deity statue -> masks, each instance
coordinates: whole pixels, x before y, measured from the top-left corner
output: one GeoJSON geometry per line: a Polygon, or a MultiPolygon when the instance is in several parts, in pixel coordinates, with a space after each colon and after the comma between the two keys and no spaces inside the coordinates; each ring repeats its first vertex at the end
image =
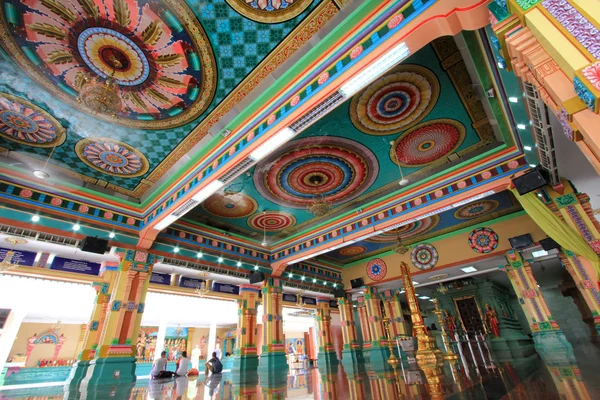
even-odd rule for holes
{"type": "Polygon", "coordinates": [[[486,303],[485,306],[485,319],[488,326],[491,332],[495,337],[499,337],[500,335],[498,323],[497,315],[496,311],[492,309],[490,305],[486,303]]]}
{"type": "Polygon", "coordinates": [[[447,310],[443,309],[444,315],[444,323],[445,327],[448,331],[449,332],[453,332],[457,329],[456,328],[455,318],[448,313],[447,310]]]}
{"type": "Polygon", "coordinates": [[[201,351],[201,358],[204,357],[204,350],[206,342],[206,340],[205,336],[202,336],[201,341],[200,347],[201,351]]]}

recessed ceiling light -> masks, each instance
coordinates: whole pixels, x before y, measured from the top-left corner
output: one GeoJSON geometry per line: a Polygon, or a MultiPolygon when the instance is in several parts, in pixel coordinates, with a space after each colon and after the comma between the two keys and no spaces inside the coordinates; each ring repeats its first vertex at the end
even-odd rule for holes
{"type": "Polygon", "coordinates": [[[241,261],[238,261],[236,265],[238,266],[236,267],[241,267],[242,265],[241,261]]]}
{"type": "Polygon", "coordinates": [[[418,285],[419,283],[415,281],[412,281],[413,285],[418,285]]]}
{"type": "Polygon", "coordinates": [[[542,197],[543,197],[542,193],[537,193],[537,196],[541,198],[542,197]]]}
{"type": "Polygon", "coordinates": [[[405,290],[402,290],[399,292],[400,294],[405,293],[405,290]]]}
{"type": "Polygon", "coordinates": [[[516,97],[510,97],[508,98],[509,102],[514,103],[518,103],[518,98],[516,97]]]}
{"type": "Polygon", "coordinates": [[[80,229],[80,225],[78,224],[74,224],[72,228],[74,231],[78,231],[80,229]]]}
{"type": "Polygon", "coordinates": [[[41,218],[37,215],[33,215],[31,218],[31,221],[34,222],[38,222],[40,219],[41,218]]]}
{"type": "Polygon", "coordinates": [[[400,186],[405,186],[409,184],[411,182],[408,179],[404,178],[400,180],[399,183],[400,186]]]}
{"type": "Polygon", "coordinates": [[[263,241],[262,243],[261,241],[261,246],[266,247],[268,245],[267,241],[263,241]]]}
{"type": "Polygon", "coordinates": [[[224,261],[223,257],[219,257],[218,260],[219,264],[220,263],[224,261]]]}
{"type": "Polygon", "coordinates": [[[530,151],[532,150],[532,147],[530,146],[524,146],[523,148],[525,149],[523,150],[530,151]]]}
{"type": "Polygon", "coordinates": [[[197,257],[200,258],[204,257],[203,256],[203,254],[201,251],[197,253],[197,257]]]}
{"type": "Polygon", "coordinates": [[[293,276],[292,272],[291,274],[290,272],[288,275],[289,278],[292,278],[293,276]]]}
{"type": "Polygon", "coordinates": [[[499,60],[497,63],[498,68],[500,69],[504,69],[504,67],[503,62],[502,64],[499,60]]]}
{"type": "Polygon", "coordinates": [[[111,238],[111,239],[115,237],[115,233],[114,232],[110,232],[109,234],[109,238],[111,238]]]}
{"type": "Polygon", "coordinates": [[[526,125],[524,124],[517,124],[517,128],[521,130],[525,130],[526,129],[526,125]]]}
{"type": "Polygon", "coordinates": [[[538,166],[535,164],[530,164],[528,165],[532,168],[536,168],[538,166]]]}
{"type": "Polygon", "coordinates": [[[316,283],[317,281],[317,280],[315,277],[313,280],[313,283],[316,283]]]}
{"type": "Polygon", "coordinates": [[[305,280],[305,276],[302,276],[301,279],[303,282],[305,280]]]}
{"type": "Polygon", "coordinates": [[[180,247],[174,247],[173,251],[174,253],[178,253],[180,249],[178,248],[180,247]]]}
{"type": "Polygon", "coordinates": [[[258,270],[259,268],[259,266],[257,265],[255,265],[254,270],[258,270]]]}
{"type": "Polygon", "coordinates": [[[426,296],[421,296],[418,298],[425,300],[430,299],[430,297],[426,296]]]}
{"type": "Polygon", "coordinates": [[[475,267],[471,266],[463,268],[461,268],[462,271],[466,273],[470,273],[478,271],[475,267]]]}
{"type": "Polygon", "coordinates": [[[363,291],[359,291],[359,294],[364,294],[364,292],[363,291]]]}
{"type": "Polygon", "coordinates": [[[327,286],[327,282],[325,281],[323,281],[323,285],[327,286]]]}

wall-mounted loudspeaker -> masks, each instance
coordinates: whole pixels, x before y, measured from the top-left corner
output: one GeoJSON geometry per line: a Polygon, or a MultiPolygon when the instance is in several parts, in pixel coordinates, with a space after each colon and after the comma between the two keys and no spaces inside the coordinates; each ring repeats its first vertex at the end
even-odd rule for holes
{"type": "Polygon", "coordinates": [[[358,288],[360,288],[364,286],[364,282],[363,278],[357,278],[352,280],[351,281],[351,286],[353,289],[358,288]]]}
{"type": "Polygon", "coordinates": [[[527,173],[519,177],[512,180],[513,185],[520,195],[523,195],[547,185],[547,181],[542,174],[542,173],[538,168],[534,168],[534,169],[527,173]]]}
{"type": "Polygon", "coordinates": [[[547,238],[539,241],[540,245],[542,246],[543,250],[548,251],[554,249],[560,249],[560,245],[555,241],[551,238],[547,238]]]}
{"type": "Polygon", "coordinates": [[[250,275],[249,280],[250,284],[259,283],[264,281],[265,279],[265,274],[261,272],[255,272],[250,275]]]}
{"type": "Polygon", "coordinates": [[[95,237],[88,237],[79,242],[79,249],[85,252],[89,252],[99,254],[104,254],[109,248],[108,244],[108,240],[102,239],[95,237]]]}
{"type": "Polygon", "coordinates": [[[341,289],[337,289],[335,290],[334,290],[333,294],[336,299],[339,298],[345,298],[346,294],[345,290],[341,289]]]}

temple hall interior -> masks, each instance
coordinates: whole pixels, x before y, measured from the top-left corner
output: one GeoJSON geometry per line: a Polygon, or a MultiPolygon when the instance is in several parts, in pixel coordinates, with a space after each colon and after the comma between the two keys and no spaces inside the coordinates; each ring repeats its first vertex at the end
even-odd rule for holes
{"type": "Polygon", "coordinates": [[[600,69],[600,0],[1,0],[0,5],[0,399],[386,400],[391,399],[600,399],[600,69]]]}

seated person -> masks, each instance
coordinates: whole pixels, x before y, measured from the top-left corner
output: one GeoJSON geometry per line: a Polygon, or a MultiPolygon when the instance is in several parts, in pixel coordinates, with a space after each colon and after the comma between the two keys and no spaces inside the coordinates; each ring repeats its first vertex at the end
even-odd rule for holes
{"type": "Polygon", "coordinates": [[[167,360],[166,355],[166,351],[162,351],[159,359],[155,360],[151,372],[151,376],[153,379],[162,378],[168,378],[172,377],[173,373],[169,371],[166,371],[167,360]]]}
{"type": "Polygon", "coordinates": [[[175,375],[179,377],[184,376],[186,376],[189,369],[190,360],[187,357],[187,353],[188,352],[184,351],[181,354],[181,358],[178,360],[175,375]]]}
{"type": "Polygon", "coordinates": [[[218,357],[216,352],[212,352],[212,358],[205,363],[206,369],[205,373],[205,377],[207,377],[210,370],[213,374],[221,373],[223,369],[223,366],[218,357]]]}

